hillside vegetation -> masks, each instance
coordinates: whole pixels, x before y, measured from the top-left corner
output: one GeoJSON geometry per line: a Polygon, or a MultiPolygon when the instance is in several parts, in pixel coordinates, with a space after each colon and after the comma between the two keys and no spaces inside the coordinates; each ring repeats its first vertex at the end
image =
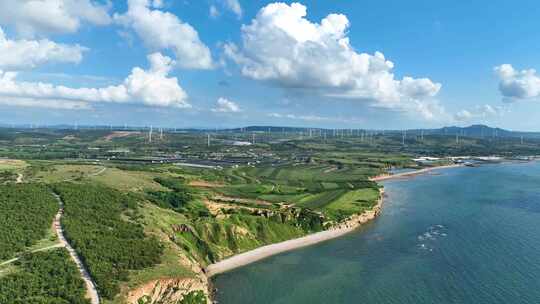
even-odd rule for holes
{"type": "Polygon", "coordinates": [[[21,259],[15,263],[15,269],[12,273],[0,278],[0,303],[13,304],[90,304],[89,300],[85,299],[86,289],[75,264],[71,260],[68,253],[65,249],[56,249],[52,251],[35,253],[23,255],[21,259]]]}
{"type": "Polygon", "coordinates": [[[128,279],[129,271],[147,268],[159,263],[163,248],[157,239],[145,235],[142,226],[133,222],[134,211],[138,208],[138,202],[134,197],[103,186],[88,184],[65,183],[54,186],[55,191],[59,193],[65,205],[65,212],[62,223],[64,227],[67,238],[87,266],[92,277],[95,281],[101,296],[111,299],[120,291],[119,283],[128,279]]]}
{"type": "Polygon", "coordinates": [[[50,189],[43,185],[27,184],[19,185],[0,185],[0,261],[12,258],[18,253],[33,245],[39,240],[45,237],[52,224],[53,219],[59,208],[58,204],[51,193],[50,189]]]}
{"type": "MultiPolygon", "coordinates": [[[[59,205],[50,192],[55,191],[64,202],[65,211],[62,221],[67,238],[89,270],[104,304],[144,303],[153,304],[206,303],[208,291],[205,269],[208,265],[249,250],[332,228],[374,207],[380,198],[379,185],[368,179],[394,168],[417,169],[423,167],[411,159],[423,155],[438,155],[506,153],[510,155],[540,151],[540,141],[527,140],[522,143],[515,139],[461,138],[459,145],[453,136],[410,133],[404,141],[401,132],[380,132],[356,130],[308,130],[250,130],[166,132],[149,143],[146,130],[60,129],[8,130],[0,128],[0,156],[9,158],[0,169],[0,183],[14,183],[21,173],[23,184],[11,184],[0,189],[0,240],[0,261],[13,258],[30,251],[51,236],[50,225],[59,205]],[[211,133],[211,145],[206,134],[211,133]],[[256,143],[247,145],[254,137],[256,143]]],[[[0,270],[1,279],[22,273],[23,266],[11,264],[0,270]]],[[[74,299],[78,296],[76,289],[69,289],[74,299]]],[[[69,278],[70,274],[63,272],[62,278],[69,278]]],[[[43,278],[52,273],[39,273],[43,278]]]]}

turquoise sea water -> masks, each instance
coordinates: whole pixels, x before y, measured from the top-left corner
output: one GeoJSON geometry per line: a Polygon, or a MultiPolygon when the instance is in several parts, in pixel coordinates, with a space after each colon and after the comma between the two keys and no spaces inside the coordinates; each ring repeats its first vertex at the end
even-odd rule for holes
{"type": "Polygon", "coordinates": [[[424,303],[489,304],[540,303],[540,163],[505,164],[471,168],[450,169],[408,179],[385,182],[386,196],[383,213],[378,219],[358,231],[341,238],[276,256],[216,277],[214,283],[218,291],[215,299],[221,304],[309,303],[420,304],[424,303]]]}

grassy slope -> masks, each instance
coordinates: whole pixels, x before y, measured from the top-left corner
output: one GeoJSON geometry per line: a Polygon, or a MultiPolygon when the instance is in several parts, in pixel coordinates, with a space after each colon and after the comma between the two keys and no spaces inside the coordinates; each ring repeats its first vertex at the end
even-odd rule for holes
{"type": "Polygon", "coordinates": [[[164,188],[154,181],[153,178],[161,174],[152,172],[132,171],[121,170],[114,168],[108,168],[103,173],[95,176],[91,176],[90,179],[91,180],[101,183],[109,187],[122,191],[131,191],[154,190],[164,190],[164,188]]]}
{"type": "Polygon", "coordinates": [[[7,170],[19,171],[27,167],[29,165],[24,161],[20,160],[6,159],[0,159],[0,171],[7,170]]]}
{"type": "MultiPolygon", "coordinates": [[[[183,176],[191,180],[203,180],[222,183],[225,187],[205,188],[199,191],[195,204],[199,204],[202,197],[220,195],[251,200],[239,202],[220,202],[227,205],[254,208],[258,211],[262,206],[256,200],[263,200],[275,203],[286,202],[297,206],[321,211],[332,217],[336,211],[344,213],[360,212],[376,201],[375,189],[355,187],[369,176],[379,172],[384,165],[374,160],[357,160],[349,155],[332,155],[332,162],[322,161],[320,163],[277,166],[243,167],[220,171],[162,166],[155,170],[124,170],[110,167],[99,175],[94,175],[101,170],[103,166],[55,164],[52,170],[47,168],[39,171],[36,177],[47,182],[51,182],[78,177],[83,183],[94,182],[125,192],[135,192],[143,195],[147,190],[160,191],[170,191],[154,181],[155,177],[183,176]]],[[[240,212],[218,217],[196,217],[161,208],[149,203],[144,203],[139,207],[136,221],[143,225],[146,234],[158,236],[164,246],[164,251],[159,264],[140,270],[130,271],[127,281],[121,284],[121,290],[126,291],[147,282],[163,278],[192,277],[196,275],[189,266],[194,260],[203,266],[231,255],[253,249],[261,246],[302,236],[311,232],[302,227],[295,215],[280,213],[279,208],[275,206],[264,206],[263,210],[269,210],[282,215],[275,217],[267,217],[245,212],[240,212]],[[183,225],[190,227],[188,232],[174,231],[173,226],[183,225]]],[[[120,297],[104,303],[122,303],[120,297]]]]}
{"type": "Polygon", "coordinates": [[[32,180],[47,183],[53,183],[65,181],[69,181],[84,178],[97,173],[104,168],[103,166],[95,165],[86,165],[64,164],[56,164],[44,162],[39,165],[29,169],[35,168],[35,171],[29,174],[32,180]]]}
{"type": "Polygon", "coordinates": [[[188,222],[185,216],[171,210],[161,208],[149,203],[144,203],[138,209],[137,222],[144,226],[144,232],[148,235],[156,236],[161,242],[164,248],[160,263],[151,267],[139,270],[130,271],[127,281],[121,284],[121,294],[113,300],[106,300],[104,303],[118,304],[123,303],[123,299],[127,291],[140,286],[145,283],[160,279],[175,278],[193,278],[197,275],[189,268],[190,262],[187,253],[169,238],[174,234],[172,227],[179,224],[188,222]]]}

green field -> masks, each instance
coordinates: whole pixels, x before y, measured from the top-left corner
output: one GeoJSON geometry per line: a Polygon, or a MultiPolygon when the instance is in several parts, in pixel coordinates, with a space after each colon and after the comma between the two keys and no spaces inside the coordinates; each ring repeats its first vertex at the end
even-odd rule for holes
{"type": "MultiPolygon", "coordinates": [[[[373,209],[380,197],[379,185],[368,180],[393,168],[423,168],[411,158],[425,155],[440,156],[471,154],[525,155],[540,152],[540,140],[521,144],[511,137],[496,142],[480,138],[464,138],[462,147],[455,145],[455,138],[431,134],[421,141],[411,134],[403,146],[401,133],[375,134],[368,141],[356,136],[305,137],[299,135],[299,130],[290,133],[253,131],[259,141],[253,146],[236,146],[229,143],[235,140],[249,141],[253,133],[226,131],[212,133],[212,145],[208,148],[206,133],[196,130],[166,133],[163,139],[148,143],[144,130],[127,131],[96,129],[71,130],[62,129],[11,130],[0,128],[0,182],[0,220],[0,227],[4,233],[0,234],[0,261],[37,254],[36,250],[47,249],[43,254],[52,254],[57,241],[51,228],[52,218],[59,208],[50,191],[59,193],[65,203],[65,213],[62,221],[68,240],[86,264],[105,304],[125,304],[130,292],[147,290],[140,303],[148,304],[148,289],[158,288],[161,281],[185,282],[168,290],[169,296],[182,294],[187,297],[183,303],[204,303],[208,288],[204,287],[194,290],[185,289],[182,284],[204,281],[204,267],[230,256],[266,245],[287,240],[331,228],[355,215],[373,209]],[[22,183],[14,185],[19,176],[23,174],[22,183]]],[[[25,272],[19,261],[0,266],[0,281],[25,272]]],[[[175,304],[170,297],[161,295],[158,303],[175,304]]],[[[427,166],[452,162],[444,158],[427,166]]],[[[76,288],[68,290],[75,299],[79,294],[76,288]]],[[[74,275],[68,271],[62,277],[74,275]]]]}

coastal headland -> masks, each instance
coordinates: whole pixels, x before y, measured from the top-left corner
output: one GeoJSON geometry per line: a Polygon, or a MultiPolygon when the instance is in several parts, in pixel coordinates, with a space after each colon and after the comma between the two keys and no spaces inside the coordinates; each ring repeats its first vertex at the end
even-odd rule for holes
{"type": "MultiPolygon", "coordinates": [[[[355,230],[364,224],[376,218],[382,210],[384,198],[384,189],[381,188],[378,203],[370,210],[353,216],[327,230],[315,233],[302,237],[260,247],[250,251],[235,255],[210,265],[206,269],[206,274],[209,278],[216,275],[247,265],[278,254],[297,249],[340,237],[355,230]]],[[[430,167],[412,171],[394,174],[388,174],[376,176],[369,180],[378,182],[393,179],[410,177],[430,172],[435,170],[448,169],[463,166],[456,163],[456,165],[449,165],[430,167]]]]}

